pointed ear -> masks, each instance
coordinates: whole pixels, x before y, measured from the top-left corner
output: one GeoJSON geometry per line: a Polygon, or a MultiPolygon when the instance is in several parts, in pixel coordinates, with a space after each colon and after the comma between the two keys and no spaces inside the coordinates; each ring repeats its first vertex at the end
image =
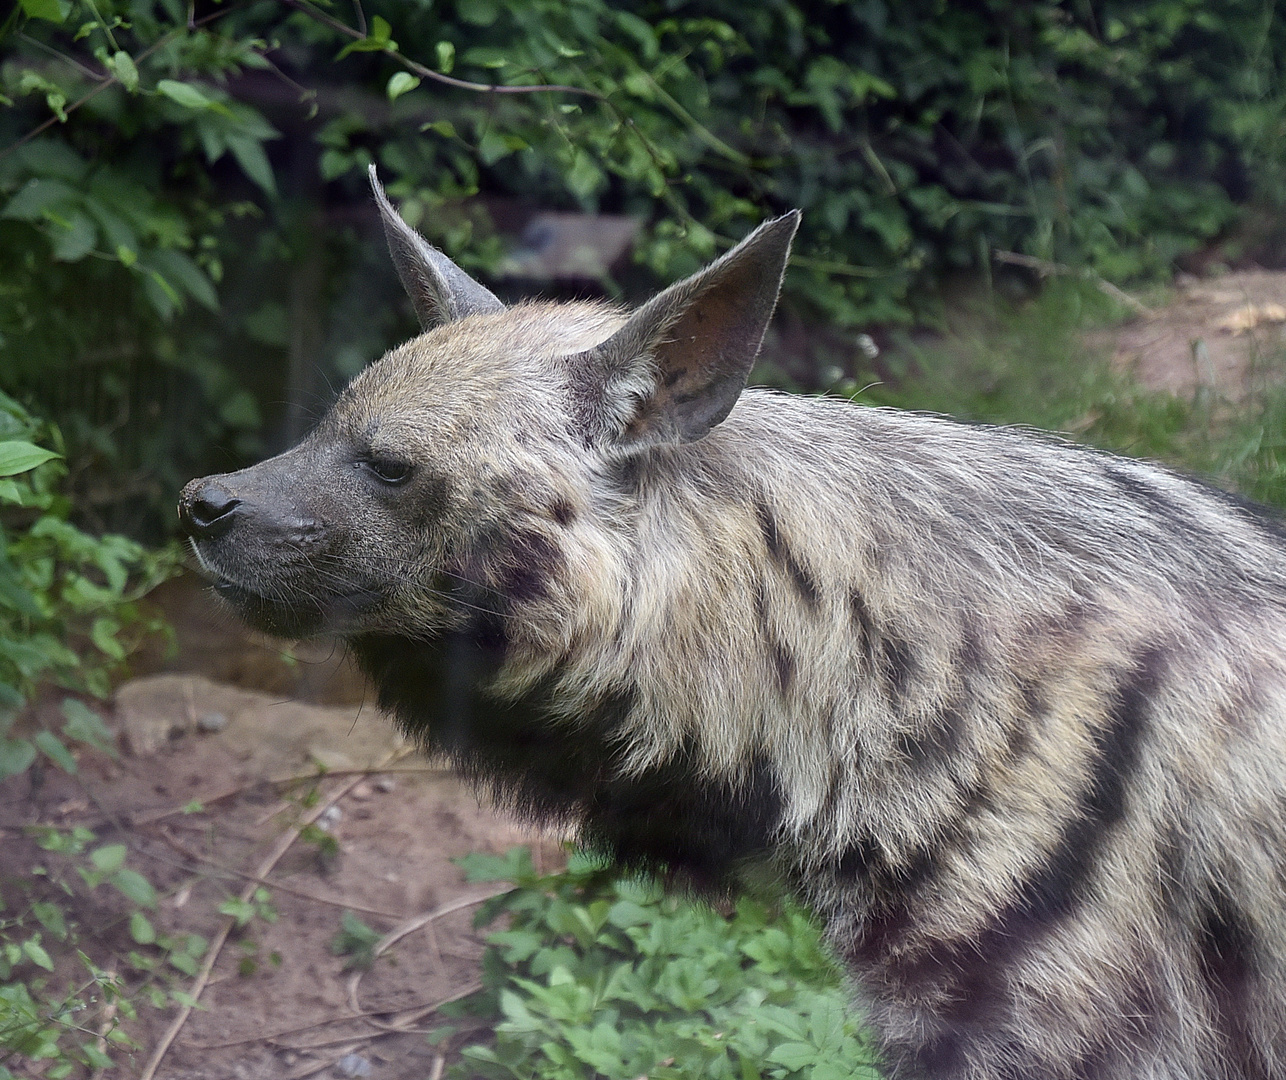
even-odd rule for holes
{"type": "Polygon", "coordinates": [[[761,225],[741,243],[703,271],[672,286],[644,305],[610,339],[572,358],[578,408],[588,443],[613,445],[624,449],[696,441],[727,416],[743,389],[775,307],[792,241],[801,217],[797,210],[761,225]]]}
{"type": "Polygon", "coordinates": [[[412,303],[423,330],[470,315],[503,311],[504,304],[407,225],[389,202],[372,163],[369,170],[370,179],[383,224],[391,255],[401,281],[412,303]]]}

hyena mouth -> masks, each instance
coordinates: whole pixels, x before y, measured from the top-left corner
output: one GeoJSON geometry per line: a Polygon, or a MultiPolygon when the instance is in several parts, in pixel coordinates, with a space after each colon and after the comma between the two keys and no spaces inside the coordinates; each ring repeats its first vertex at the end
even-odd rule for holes
{"type": "Polygon", "coordinates": [[[240,575],[231,575],[215,563],[194,541],[191,546],[202,573],[210,583],[215,593],[244,620],[259,630],[282,637],[300,638],[327,633],[344,633],[353,630],[381,604],[383,592],[368,585],[354,585],[341,591],[321,590],[291,580],[289,574],[282,574],[270,583],[244,580],[240,575]]]}
{"type": "Polygon", "coordinates": [[[256,628],[281,637],[300,638],[330,633],[341,634],[355,631],[379,605],[382,598],[380,592],[367,588],[355,588],[343,593],[306,593],[284,588],[269,595],[224,578],[213,581],[214,591],[237,612],[241,618],[256,628]]]}

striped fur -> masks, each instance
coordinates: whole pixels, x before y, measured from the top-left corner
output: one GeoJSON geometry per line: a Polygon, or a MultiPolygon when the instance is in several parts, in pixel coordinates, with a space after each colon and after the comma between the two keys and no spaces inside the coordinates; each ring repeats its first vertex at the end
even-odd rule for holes
{"type": "Polygon", "coordinates": [[[370,366],[302,447],[245,472],[193,482],[183,497],[198,556],[242,614],[270,630],[343,633],[403,726],[522,813],[568,823],[623,862],[662,867],[713,888],[771,872],[819,911],[882,1040],[891,1075],[979,1080],[1265,1080],[1286,1077],[1286,552],[1277,523],[1204,486],[1164,470],[1023,432],[969,427],[941,419],[749,389],[702,437],[634,436],[630,408],[647,390],[648,366],[601,377],[586,367],[633,319],[596,304],[494,306],[484,299],[370,366]],[[414,467],[405,482],[371,480],[367,463],[392,459],[414,467]]]}

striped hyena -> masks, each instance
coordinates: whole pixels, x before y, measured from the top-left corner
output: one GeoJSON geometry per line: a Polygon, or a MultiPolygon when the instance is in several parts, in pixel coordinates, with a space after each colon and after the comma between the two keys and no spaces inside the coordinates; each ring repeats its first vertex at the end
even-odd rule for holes
{"type": "Polygon", "coordinates": [[[815,907],[853,975],[895,1077],[1223,1080],[1286,1078],[1286,552],[1279,525],[1226,495],[1159,468],[1020,432],[758,390],[741,391],[774,306],[798,214],[771,220],[713,265],[630,313],[597,303],[505,305],[405,226],[375,185],[395,263],[426,330],[361,373],[300,447],[241,472],[193,481],[182,494],[181,517],[214,587],[253,624],[288,637],[329,631],[343,636],[404,728],[521,812],[574,825],[587,842],[630,864],[664,868],[700,885],[724,887],[748,871],[775,874],[815,907]]]}

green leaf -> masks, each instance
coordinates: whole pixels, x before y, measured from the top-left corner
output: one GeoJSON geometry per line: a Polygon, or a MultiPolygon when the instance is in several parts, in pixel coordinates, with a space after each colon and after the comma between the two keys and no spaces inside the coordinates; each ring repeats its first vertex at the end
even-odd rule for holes
{"type": "Polygon", "coordinates": [[[439,71],[444,74],[450,74],[454,67],[456,50],[454,43],[444,40],[436,43],[435,48],[439,71]]]}
{"type": "Polygon", "coordinates": [[[784,1042],[775,1047],[768,1056],[769,1061],[781,1064],[791,1071],[801,1070],[818,1062],[818,1050],[815,1046],[801,1042],[784,1042]]]}
{"type": "Polygon", "coordinates": [[[157,900],[156,891],[149,881],[134,870],[124,867],[111,874],[109,881],[126,898],[143,907],[155,908],[157,900]]]}
{"type": "Polygon", "coordinates": [[[132,93],[137,91],[139,83],[139,75],[136,65],[129,54],[122,50],[116,52],[110,59],[109,66],[126,90],[132,93]]]}
{"type": "Polygon", "coordinates": [[[50,460],[61,456],[61,455],[27,442],[16,441],[0,442],[0,477],[11,476],[29,471],[50,460]]]}
{"type": "Polygon", "coordinates": [[[75,262],[85,257],[95,246],[98,236],[98,230],[92,218],[83,212],[75,211],[65,216],[50,214],[50,226],[49,230],[55,259],[66,262],[75,262]]]}
{"type": "Polygon", "coordinates": [[[44,948],[34,938],[23,942],[21,947],[23,955],[34,964],[48,971],[54,971],[53,962],[44,948]]]}
{"type": "Polygon", "coordinates": [[[420,85],[421,80],[405,71],[401,71],[393,74],[388,81],[386,89],[387,95],[390,101],[395,100],[400,96],[413,90],[420,85]]]}
{"type": "Polygon", "coordinates": [[[53,733],[46,729],[36,733],[32,740],[36,747],[54,762],[60,768],[69,774],[75,774],[77,770],[77,764],[71,753],[59,738],[53,733]]]}
{"type": "Polygon", "coordinates": [[[144,945],[155,943],[157,937],[156,930],[144,914],[136,910],[130,917],[130,935],[136,943],[144,945]]]}
{"type": "Polygon", "coordinates": [[[22,773],[33,763],[37,755],[36,749],[28,739],[16,739],[0,738],[0,780],[22,773]]]}
{"type": "Polygon", "coordinates": [[[60,940],[65,939],[67,935],[67,929],[63,909],[56,904],[43,901],[37,901],[32,904],[32,912],[44,927],[60,940]]]}
{"type": "Polygon", "coordinates": [[[364,38],[353,41],[343,48],[335,59],[340,60],[354,52],[397,51],[397,43],[391,39],[391,28],[387,20],[378,15],[373,17],[369,34],[364,38]]]}
{"type": "Polygon", "coordinates": [[[96,870],[106,873],[120,869],[124,865],[127,855],[127,847],[123,844],[113,844],[100,847],[91,852],[90,859],[96,870]]]}
{"type": "Polygon", "coordinates": [[[60,0],[21,0],[21,6],[25,14],[30,18],[38,18],[57,23],[63,23],[71,7],[64,8],[60,0]]]}
{"type": "Polygon", "coordinates": [[[472,25],[485,27],[494,24],[499,14],[499,7],[496,0],[459,0],[457,8],[461,20],[472,25]]]}
{"type": "Polygon", "coordinates": [[[98,714],[76,698],[65,698],[62,704],[62,711],[67,721],[62,728],[63,735],[72,740],[85,743],[111,756],[116,757],[115,741],[113,734],[98,714]]]}
{"type": "Polygon", "coordinates": [[[39,221],[55,208],[74,204],[80,197],[79,193],[63,180],[37,177],[28,181],[6,204],[0,216],[9,219],[28,221],[39,221]]]}
{"type": "Polygon", "coordinates": [[[276,197],[277,191],[274,174],[260,139],[244,134],[227,134],[225,138],[228,149],[232,152],[243,172],[269,196],[276,197]]]}
{"type": "Polygon", "coordinates": [[[208,96],[205,91],[193,84],[167,79],[158,80],[156,90],[166,97],[187,108],[195,110],[215,109],[221,107],[220,103],[208,96]]]}

